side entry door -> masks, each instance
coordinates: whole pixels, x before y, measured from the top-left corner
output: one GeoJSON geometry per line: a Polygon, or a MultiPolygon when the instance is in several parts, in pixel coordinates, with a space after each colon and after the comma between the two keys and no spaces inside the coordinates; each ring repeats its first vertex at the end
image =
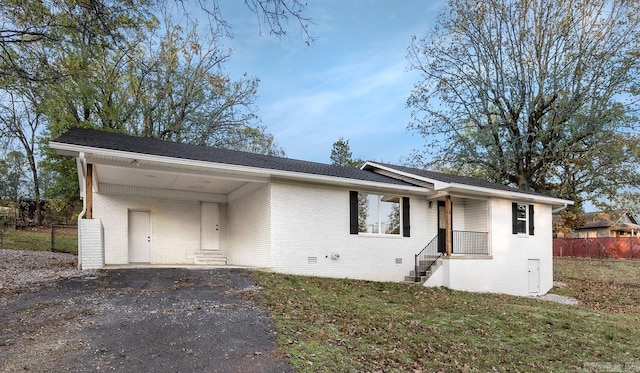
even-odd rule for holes
{"type": "Polygon", "coordinates": [[[447,218],[445,206],[445,201],[437,201],[438,211],[438,253],[446,253],[446,220],[447,218]]]}
{"type": "Polygon", "coordinates": [[[132,263],[150,263],[150,257],[151,245],[150,238],[151,233],[150,220],[150,211],[139,211],[129,210],[128,217],[128,226],[129,262],[132,263]]]}

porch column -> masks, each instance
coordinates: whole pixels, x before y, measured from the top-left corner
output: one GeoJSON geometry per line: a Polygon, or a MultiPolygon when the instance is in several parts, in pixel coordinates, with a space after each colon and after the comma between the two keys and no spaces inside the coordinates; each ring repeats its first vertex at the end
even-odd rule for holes
{"type": "Polygon", "coordinates": [[[86,208],[85,219],[92,219],[92,201],[93,179],[92,164],[86,164],[87,171],[86,169],[86,183],[85,188],[86,208]]]}
{"type": "Polygon", "coordinates": [[[451,195],[446,195],[445,198],[445,213],[446,217],[445,228],[445,236],[446,234],[445,243],[445,249],[447,257],[452,255],[452,210],[451,195]]]}

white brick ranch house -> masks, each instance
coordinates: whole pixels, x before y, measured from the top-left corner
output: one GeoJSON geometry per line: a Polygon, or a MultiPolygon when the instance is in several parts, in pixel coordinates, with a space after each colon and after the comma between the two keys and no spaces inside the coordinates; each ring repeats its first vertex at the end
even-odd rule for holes
{"type": "Polygon", "coordinates": [[[386,281],[417,280],[428,286],[444,286],[459,290],[530,295],[544,294],[552,288],[552,210],[573,202],[474,179],[369,161],[360,169],[135,137],[93,130],[73,128],[49,144],[59,154],[76,157],[84,209],[79,220],[79,266],[83,269],[142,263],[150,265],[232,265],[265,268],[282,273],[386,281]]]}

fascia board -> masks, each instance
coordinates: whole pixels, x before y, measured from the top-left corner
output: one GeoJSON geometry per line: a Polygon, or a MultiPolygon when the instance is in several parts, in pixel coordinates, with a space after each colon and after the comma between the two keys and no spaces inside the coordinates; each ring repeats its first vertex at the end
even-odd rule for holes
{"type": "Polygon", "coordinates": [[[364,170],[368,166],[380,169],[398,175],[406,177],[431,184],[433,185],[433,189],[436,190],[443,189],[449,186],[450,184],[411,173],[402,171],[382,165],[376,163],[374,162],[368,161],[360,168],[364,170]]]}
{"type": "Polygon", "coordinates": [[[402,185],[367,181],[363,180],[317,175],[290,172],[288,176],[282,173],[276,173],[272,174],[271,180],[276,181],[288,181],[302,183],[314,183],[335,186],[339,186],[357,189],[362,192],[373,193],[377,191],[384,191],[392,193],[405,193],[413,195],[429,195],[434,194],[432,190],[421,187],[407,186],[402,185]]]}
{"type": "Polygon", "coordinates": [[[364,169],[368,166],[381,169],[400,175],[413,178],[425,182],[432,183],[434,187],[434,191],[443,191],[469,193],[481,196],[506,198],[525,201],[532,201],[553,206],[574,205],[573,201],[544,196],[501,190],[456,183],[447,183],[406,172],[400,171],[374,162],[368,161],[360,168],[364,169]]]}
{"type": "Polygon", "coordinates": [[[424,187],[411,186],[407,186],[362,180],[337,177],[331,176],[310,174],[299,172],[287,171],[221,163],[185,159],[106,149],[92,147],[79,145],[73,145],[54,142],[50,142],[49,146],[59,154],[72,155],[77,155],[81,152],[90,155],[117,157],[133,160],[155,162],[187,166],[194,166],[216,170],[220,170],[255,175],[313,182],[335,185],[363,187],[401,191],[420,194],[428,194],[432,192],[424,187]]]}
{"type": "Polygon", "coordinates": [[[452,183],[444,188],[437,190],[448,191],[451,193],[461,192],[462,193],[467,193],[491,197],[497,197],[519,201],[526,201],[539,203],[554,206],[573,205],[574,201],[557,198],[531,194],[507,191],[474,186],[452,183]]]}

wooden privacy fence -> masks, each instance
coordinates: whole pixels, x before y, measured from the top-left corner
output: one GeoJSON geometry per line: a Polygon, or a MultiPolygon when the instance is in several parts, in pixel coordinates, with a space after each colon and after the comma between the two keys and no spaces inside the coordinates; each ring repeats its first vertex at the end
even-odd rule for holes
{"type": "Polygon", "coordinates": [[[599,258],[636,259],[640,259],[640,237],[602,237],[598,238],[553,238],[553,255],[559,257],[576,257],[599,258]]]}

